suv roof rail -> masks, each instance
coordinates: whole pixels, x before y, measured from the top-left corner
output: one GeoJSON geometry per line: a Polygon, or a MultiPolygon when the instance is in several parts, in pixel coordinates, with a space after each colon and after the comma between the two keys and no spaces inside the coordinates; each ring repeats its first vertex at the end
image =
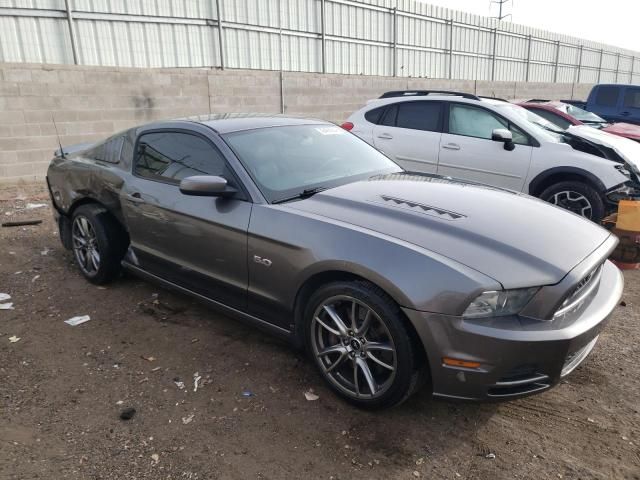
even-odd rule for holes
{"type": "Polygon", "coordinates": [[[481,100],[478,96],[471,94],[460,92],[444,90],[400,90],[398,91],[390,91],[386,92],[379,97],[380,98],[404,97],[405,96],[426,96],[432,94],[443,94],[447,95],[458,96],[469,99],[476,100],[481,100]]]}
{"type": "Polygon", "coordinates": [[[548,102],[551,100],[545,99],[534,98],[526,101],[526,103],[543,103],[548,102]]]}
{"type": "Polygon", "coordinates": [[[509,103],[509,101],[503,98],[491,96],[484,96],[482,95],[478,97],[482,99],[489,99],[496,100],[504,102],[509,103]]]}

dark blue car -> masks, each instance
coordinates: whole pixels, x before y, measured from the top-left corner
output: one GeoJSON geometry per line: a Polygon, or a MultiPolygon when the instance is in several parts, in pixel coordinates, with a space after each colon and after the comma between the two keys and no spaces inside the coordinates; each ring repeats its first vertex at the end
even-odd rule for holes
{"type": "Polygon", "coordinates": [[[629,123],[640,124],[640,85],[616,84],[600,84],[593,87],[586,102],[586,109],[602,117],[610,122],[625,122],[629,123]]]}

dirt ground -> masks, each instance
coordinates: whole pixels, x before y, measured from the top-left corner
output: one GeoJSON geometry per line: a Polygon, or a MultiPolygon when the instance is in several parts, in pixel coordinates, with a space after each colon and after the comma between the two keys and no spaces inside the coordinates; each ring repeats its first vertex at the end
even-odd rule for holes
{"type": "Polygon", "coordinates": [[[49,203],[42,187],[0,187],[0,220],[44,219],[42,225],[0,229],[0,292],[10,294],[15,310],[0,310],[0,479],[272,479],[309,478],[340,479],[378,478],[481,479],[640,479],[640,323],[640,272],[626,272],[625,306],[618,307],[591,356],[562,385],[541,395],[501,404],[463,404],[432,400],[426,391],[394,410],[372,413],[355,409],[332,395],[304,356],[283,343],[206,308],[190,299],[128,275],[103,289],[85,282],[60,244],[49,207],[25,209],[28,203],[49,203]],[[62,321],[77,315],[90,315],[90,322],[72,328],[62,321]],[[137,409],[131,421],[120,420],[120,411],[128,406],[137,409]],[[303,393],[311,389],[320,399],[308,402],[303,393]],[[194,376],[202,377],[195,392],[194,376]]]}

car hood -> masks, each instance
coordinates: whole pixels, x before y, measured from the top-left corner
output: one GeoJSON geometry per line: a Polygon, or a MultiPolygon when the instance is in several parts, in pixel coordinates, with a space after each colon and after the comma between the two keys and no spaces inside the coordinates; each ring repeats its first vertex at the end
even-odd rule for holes
{"type": "Polygon", "coordinates": [[[636,140],[640,140],[640,126],[638,125],[627,123],[621,123],[612,124],[602,129],[603,131],[616,135],[636,140]]]}
{"type": "Polygon", "coordinates": [[[640,143],[636,142],[632,140],[584,125],[571,126],[566,130],[570,133],[602,146],[612,148],[628,163],[633,166],[636,170],[640,170],[640,143]]]}
{"type": "Polygon", "coordinates": [[[576,215],[528,196],[479,185],[459,182],[443,177],[408,174],[392,174],[329,189],[306,199],[278,206],[317,215],[353,225],[410,243],[449,258],[476,270],[501,283],[505,289],[553,284],[558,282],[575,266],[605,241],[610,234],[600,227],[576,215]]]}

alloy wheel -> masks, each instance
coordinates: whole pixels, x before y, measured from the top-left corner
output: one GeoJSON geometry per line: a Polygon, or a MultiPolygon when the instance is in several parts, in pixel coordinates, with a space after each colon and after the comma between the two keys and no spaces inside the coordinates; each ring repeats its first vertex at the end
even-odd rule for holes
{"type": "Polygon", "coordinates": [[[592,206],[589,200],[583,195],[574,191],[560,191],[552,196],[550,202],[560,207],[586,218],[591,219],[592,215],[592,206]]]}
{"type": "Polygon", "coordinates": [[[96,235],[94,228],[89,220],[82,215],[78,215],[74,220],[72,227],[72,241],[73,251],[78,264],[84,273],[90,276],[96,275],[100,267],[100,253],[96,235]]]}
{"type": "Polygon", "coordinates": [[[379,397],[385,393],[393,383],[397,368],[397,358],[395,345],[388,329],[376,312],[362,301],[346,295],[330,297],[318,306],[313,317],[311,331],[311,341],[313,352],[323,372],[330,382],[346,394],[357,399],[371,399],[379,397]]]}

